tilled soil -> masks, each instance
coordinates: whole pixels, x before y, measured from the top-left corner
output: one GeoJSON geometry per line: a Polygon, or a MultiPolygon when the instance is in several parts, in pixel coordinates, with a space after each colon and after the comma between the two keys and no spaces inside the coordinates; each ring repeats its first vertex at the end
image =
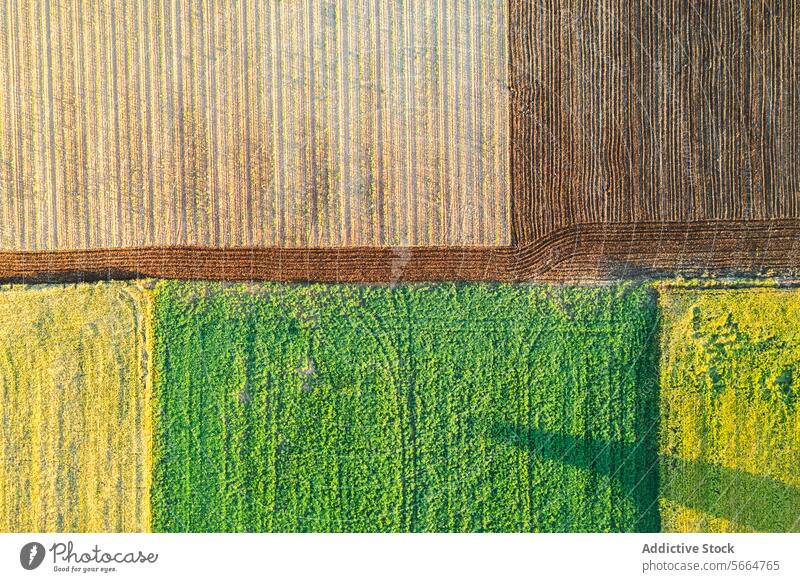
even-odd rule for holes
{"type": "Polygon", "coordinates": [[[596,282],[624,277],[688,275],[796,275],[800,264],[800,220],[767,221],[707,221],[691,223],[588,224],[562,229],[534,242],[516,247],[480,248],[422,248],[288,249],[270,248],[226,249],[195,247],[177,247],[0,254],[0,279],[14,282],[47,282],[150,277],[209,280],[268,280],[292,282],[391,283],[448,280],[479,281],[505,281],[596,282]]]}
{"type": "Polygon", "coordinates": [[[705,221],[764,221],[800,218],[800,127],[797,110],[800,97],[800,5],[797,1],[779,2],[585,2],[512,0],[510,29],[512,133],[511,157],[515,242],[523,244],[577,224],[699,223],[705,221]]]}
{"type": "Polygon", "coordinates": [[[781,3],[658,3],[601,2],[593,6],[556,0],[543,3],[509,0],[509,117],[510,223],[506,246],[355,246],[347,248],[315,248],[173,246],[56,252],[0,252],[0,279],[15,281],[157,277],[198,279],[351,282],[452,281],[600,281],[632,276],[711,275],[796,275],[800,268],[800,125],[797,121],[800,78],[800,7],[796,1],[781,3]]]}

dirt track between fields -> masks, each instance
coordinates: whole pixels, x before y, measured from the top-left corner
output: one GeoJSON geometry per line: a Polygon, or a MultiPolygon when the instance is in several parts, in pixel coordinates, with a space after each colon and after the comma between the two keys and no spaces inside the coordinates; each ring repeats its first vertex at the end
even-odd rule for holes
{"type": "Polygon", "coordinates": [[[0,252],[0,280],[14,282],[58,282],[152,277],[163,278],[220,280],[267,280],[292,282],[377,283],[440,281],[499,281],[596,282],[625,277],[685,275],[689,276],[738,274],[791,276],[797,273],[800,262],[800,220],[706,222],[691,223],[589,224],[561,229],[537,241],[517,247],[481,248],[424,248],[288,249],[268,248],[228,249],[181,247],[23,253],[0,252]]]}

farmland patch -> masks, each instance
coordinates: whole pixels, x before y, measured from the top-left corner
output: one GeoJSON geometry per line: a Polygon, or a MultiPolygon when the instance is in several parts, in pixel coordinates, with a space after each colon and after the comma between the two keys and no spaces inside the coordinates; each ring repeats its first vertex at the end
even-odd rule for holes
{"type": "Polygon", "coordinates": [[[655,304],[648,288],[626,285],[603,288],[551,288],[531,286],[454,285],[381,287],[194,284],[170,282],[160,284],[156,299],[154,380],[155,406],[153,525],[155,531],[651,531],[659,530],[655,351],[655,304]]]}
{"type": "Polygon", "coordinates": [[[458,2],[334,0],[163,2],[152,0],[103,0],[89,3],[55,2],[0,3],[0,249],[24,251],[125,248],[191,245],[218,247],[326,247],[412,245],[496,246],[509,243],[508,94],[508,22],[507,0],[462,0],[458,2]]]}
{"type": "Polygon", "coordinates": [[[751,288],[747,289],[666,289],[661,299],[664,325],[661,346],[661,508],[663,525],[666,531],[800,531],[800,362],[800,289],[751,288]]]}
{"type": "Polygon", "coordinates": [[[149,300],[135,285],[99,284],[73,286],[0,288],[0,432],[0,531],[118,532],[145,531],[150,528],[151,433],[150,390],[147,365],[149,300]]]}

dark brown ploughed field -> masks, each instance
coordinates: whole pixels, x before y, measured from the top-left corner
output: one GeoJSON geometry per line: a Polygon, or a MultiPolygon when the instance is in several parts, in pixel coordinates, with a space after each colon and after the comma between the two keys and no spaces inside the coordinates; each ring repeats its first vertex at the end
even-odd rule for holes
{"type": "Polygon", "coordinates": [[[800,265],[800,122],[800,5],[796,2],[544,2],[513,1],[511,10],[512,106],[512,169],[514,242],[528,249],[550,240],[543,257],[528,256],[534,277],[541,273],[553,279],[605,278],[625,274],[785,271],[800,265]],[[561,258],[547,260],[548,251],[561,258]]]}
{"type": "MultiPolygon", "coordinates": [[[[167,196],[164,208],[179,207],[176,231],[146,232],[147,220],[158,222],[157,204],[129,225],[116,195],[112,199],[116,220],[108,248],[98,250],[89,244],[101,229],[61,231],[0,245],[0,279],[16,281],[113,278],[142,276],[235,280],[375,282],[447,280],[592,281],[628,276],[752,274],[798,274],[800,260],[800,2],[535,2],[470,3],[470,10],[456,15],[430,9],[422,25],[410,14],[376,15],[379,21],[392,17],[408,26],[407,42],[416,35],[434,51],[404,60],[390,51],[368,64],[375,78],[361,79],[360,94],[325,93],[330,115],[311,119],[299,114],[289,118],[318,137],[340,113],[365,116],[337,126],[337,138],[311,155],[283,131],[246,123],[247,116],[278,103],[268,95],[277,80],[249,89],[266,72],[254,69],[235,89],[250,97],[232,110],[241,119],[209,117],[201,124],[222,131],[232,124],[223,158],[206,151],[206,131],[198,137],[159,113],[158,123],[174,131],[159,147],[166,160],[148,167],[141,137],[147,117],[122,118],[124,128],[139,137],[130,140],[121,129],[114,150],[128,156],[116,168],[108,159],[89,167],[69,164],[70,154],[83,165],[96,151],[81,154],[84,136],[77,130],[64,149],[58,145],[60,125],[47,123],[68,100],[35,103],[2,113],[0,152],[8,154],[0,188],[1,220],[8,221],[13,201],[15,221],[59,216],[60,199],[41,197],[48,189],[78,191],[109,173],[101,191],[121,185],[148,199],[142,171],[166,167],[169,181],[153,187],[167,196]],[[316,197],[321,164],[334,163],[324,185],[338,202],[326,210],[324,232],[316,221],[321,214],[287,188],[283,193],[268,184],[277,175],[275,155],[282,155],[286,179],[316,197]],[[428,81],[418,86],[393,80],[401,94],[396,105],[379,103],[386,62],[401,76],[417,69],[428,81]],[[263,215],[245,220],[247,230],[233,236],[239,214],[264,207],[281,218],[284,230],[275,231],[263,215]],[[229,225],[204,224],[205,199],[222,204],[224,195],[229,225]],[[506,51],[492,43],[491,58],[473,59],[495,34],[507,35],[506,51]],[[471,69],[477,86],[468,99],[453,97],[467,87],[459,81],[471,69]],[[42,117],[25,129],[5,120],[25,113],[42,117]],[[26,152],[43,155],[43,163],[23,172],[26,152]],[[253,130],[266,138],[270,148],[250,150],[253,130]],[[36,216],[23,213],[26,195],[43,208],[36,216]],[[228,151],[260,164],[228,164],[228,151]],[[76,249],[47,244],[77,236],[76,249]],[[508,140],[507,155],[496,155],[497,140],[508,140]],[[448,122],[461,137],[448,144],[448,122]],[[507,57],[505,80],[495,62],[507,57]],[[451,35],[462,28],[475,31],[471,37],[451,35]],[[470,21],[492,22],[478,31],[470,21]],[[435,95],[437,106],[419,109],[435,95]],[[350,199],[347,188],[365,186],[350,199]],[[507,132],[496,129],[497,121],[507,122],[507,132]],[[26,194],[26,179],[38,185],[26,194]],[[204,163],[192,165],[198,151],[204,163]]],[[[172,87],[169,111],[194,111],[192,99],[213,99],[197,60],[183,72],[189,85],[172,87]]],[[[137,99],[148,99],[146,83],[171,70],[144,73],[147,62],[143,59],[128,78],[142,80],[116,109],[138,112],[137,99]]],[[[295,82],[296,104],[314,110],[315,97],[295,82]]],[[[36,62],[14,61],[20,82],[41,77],[24,72],[36,62]]],[[[90,111],[79,108],[66,111],[79,130],[90,111]]],[[[247,72],[247,58],[231,64],[231,76],[247,72]]],[[[366,35],[359,50],[388,40],[366,35]]],[[[78,87],[86,75],[67,77],[63,87],[78,87]]],[[[309,31],[318,15],[309,10],[301,20],[309,31]]],[[[314,37],[301,31],[311,51],[321,51],[314,37]]],[[[118,89],[110,91],[100,106],[113,107],[118,89]]],[[[81,206],[75,197],[66,196],[63,209],[81,206]]],[[[226,79],[221,63],[212,70],[212,78],[226,79]]],[[[68,45],[70,31],[60,30],[61,44],[68,45]]]]}

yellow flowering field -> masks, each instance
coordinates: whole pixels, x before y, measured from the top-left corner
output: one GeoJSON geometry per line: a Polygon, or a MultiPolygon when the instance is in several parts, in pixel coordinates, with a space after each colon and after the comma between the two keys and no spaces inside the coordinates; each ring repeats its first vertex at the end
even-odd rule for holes
{"type": "Polygon", "coordinates": [[[150,304],[147,292],[132,284],[99,283],[68,286],[0,286],[0,479],[0,531],[66,531],[70,532],[145,531],[150,529],[151,434],[150,389],[147,362],[150,341],[148,323],[150,304]]]}
{"type": "Polygon", "coordinates": [[[660,298],[662,309],[660,427],[660,507],[663,531],[800,531],[800,290],[770,287],[729,289],[701,289],[665,287],[660,298]]]}

